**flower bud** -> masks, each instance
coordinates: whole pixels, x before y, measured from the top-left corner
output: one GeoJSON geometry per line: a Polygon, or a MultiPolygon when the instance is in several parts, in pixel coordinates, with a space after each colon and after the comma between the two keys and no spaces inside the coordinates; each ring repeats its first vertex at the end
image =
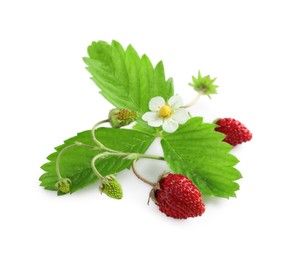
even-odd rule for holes
{"type": "Polygon", "coordinates": [[[135,121],[138,115],[137,112],[131,110],[115,108],[115,109],[110,110],[109,115],[109,119],[110,123],[113,128],[120,128],[128,125],[135,121]]]}
{"type": "Polygon", "coordinates": [[[57,190],[61,192],[66,194],[70,192],[71,188],[71,180],[67,178],[62,178],[64,179],[60,179],[56,184],[56,186],[57,190]]]}

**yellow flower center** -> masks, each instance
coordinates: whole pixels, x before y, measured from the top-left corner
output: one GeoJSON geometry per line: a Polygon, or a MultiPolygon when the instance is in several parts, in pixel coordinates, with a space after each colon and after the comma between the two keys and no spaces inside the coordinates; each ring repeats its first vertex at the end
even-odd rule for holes
{"type": "Polygon", "coordinates": [[[162,117],[166,118],[170,116],[171,116],[172,112],[173,112],[170,106],[166,105],[165,105],[161,107],[159,111],[159,116],[162,117]]]}

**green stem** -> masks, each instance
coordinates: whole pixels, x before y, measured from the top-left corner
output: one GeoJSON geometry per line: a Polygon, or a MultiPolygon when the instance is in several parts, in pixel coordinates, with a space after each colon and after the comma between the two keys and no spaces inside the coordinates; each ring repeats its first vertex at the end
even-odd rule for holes
{"type": "Polygon", "coordinates": [[[202,92],[198,92],[198,95],[188,104],[181,107],[183,108],[187,108],[192,106],[196,104],[199,100],[202,95],[203,95],[202,92]]]}
{"type": "Polygon", "coordinates": [[[160,160],[164,160],[164,157],[151,155],[142,154],[134,153],[128,153],[120,152],[113,150],[111,150],[112,152],[107,151],[94,156],[91,162],[91,167],[94,173],[99,179],[103,179],[104,178],[97,169],[95,164],[98,159],[103,158],[109,155],[126,157],[126,159],[128,159],[133,160],[132,167],[133,170],[136,176],[140,179],[152,186],[154,186],[154,183],[150,183],[150,182],[142,178],[137,172],[135,168],[134,162],[138,159],[143,158],[153,159],[160,160]]]}
{"type": "Polygon", "coordinates": [[[73,144],[69,145],[63,148],[58,155],[58,156],[56,160],[56,173],[59,180],[63,179],[60,173],[59,163],[62,155],[64,152],[73,147],[78,146],[77,144],[73,144]]]}
{"type": "Polygon", "coordinates": [[[150,155],[144,154],[136,154],[138,159],[143,158],[153,159],[158,160],[163,160],[164,162],[165,158],[161,156],[150,155]]]}
{"type": "Polygon", "coordinates": [[[86,144],[84,144],[80,142],[76,142],[73,144],[69,145],[65,147],[60,151],[58,156],[56,160],[56,173],[59,180],[63,179],[63,177],[61,176],[59,164],[61,159],[62,154],[67,151],[67,150],[76,146],[82,146],[87,147],[94,150],[98,150],[100,149],[99,147],[86,144]]]}
{"type": "Polygon", "coordinates": [[[140,176],[135,167],[135,159],[132,163],[132,169],[136,177],[145,183],[153,187],[155,187],[156,183],[151,182],[147,180],[141,176],[140,176]]]}
{"type": "Polygon", "coordinates": [[[158,160],[165,160],[164,157],[159,156],[151,155],[136,153],[126,153],[118,152],[117,155],[122,156],[126,157],[125,158],[125,159],[132,160],[137,160],[143,158],[153,159],[158,160]]]}
{"type": "Polygon", "coordinates": [[[106,147],[96,138],[95,133],[96,128],[100,125],[104,123],[109,122],[109,119],[105,119],[107,120],[103,120],[99,122],[94,125],[91,131],[93,141],[101,148],[105,150],[110,150],[106,147]]]}
{"type": "Polygon", "coordinates": [[[100,158],[102,158],[108,155],[112,154],[113,153],[105,152],[100,154],[99,154],[94,157],[93,158],[91,162],[91,166],[94,173],[99,179],[103,179],[104,177],[100,174],[95,165],[96,160],[100,158]]]}
{"type": "Polygon", "coordinates": [[[74,144],[76,144],[78,146],[83,146],[89,148],[93,150],[101,150],[101,148],[97,146],[90,145],[75,141],[74,144]]]}

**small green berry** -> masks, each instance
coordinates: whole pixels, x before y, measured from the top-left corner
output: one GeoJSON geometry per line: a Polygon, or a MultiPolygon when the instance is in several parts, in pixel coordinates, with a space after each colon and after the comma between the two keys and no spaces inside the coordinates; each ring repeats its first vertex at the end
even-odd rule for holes
{"type": "Polygon", "coordinates": [[[111,176],[106,177],[102,182],[100,189],[102,193],[104,193],[108,196],[115,199],[122,199],[123,195],[122,187],[115,177],[111,175],[111,176]]]}
{"type": "Polygon", "coordinates": [[[135,121],[138,115],[137,112],[131,110],[115,108],[115,109],[110,110],[109,115],[109,119],[110,123],[113,128],[120,128],[128,125],[135,121]]]}

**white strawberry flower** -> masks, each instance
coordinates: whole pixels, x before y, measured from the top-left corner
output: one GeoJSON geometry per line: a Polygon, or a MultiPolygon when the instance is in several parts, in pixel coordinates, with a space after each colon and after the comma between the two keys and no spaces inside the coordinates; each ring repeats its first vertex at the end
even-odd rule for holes
{"type": "Polygon", "coordinates": [[[183,107],[182,109],[183,101],[179,95],[175,95],[170,98],[167,103],[161,96],[154,97],[150,100],[149,105],[150,112],[146,112],[142,117],[143,120],[147,121],[150,126],[154,127],[158,127],[162,125],[162,128],[165,132],[172,133],[177,130],[179,124],[183,124],[189,119],[189,115],[187,111],[183,107]]]}

